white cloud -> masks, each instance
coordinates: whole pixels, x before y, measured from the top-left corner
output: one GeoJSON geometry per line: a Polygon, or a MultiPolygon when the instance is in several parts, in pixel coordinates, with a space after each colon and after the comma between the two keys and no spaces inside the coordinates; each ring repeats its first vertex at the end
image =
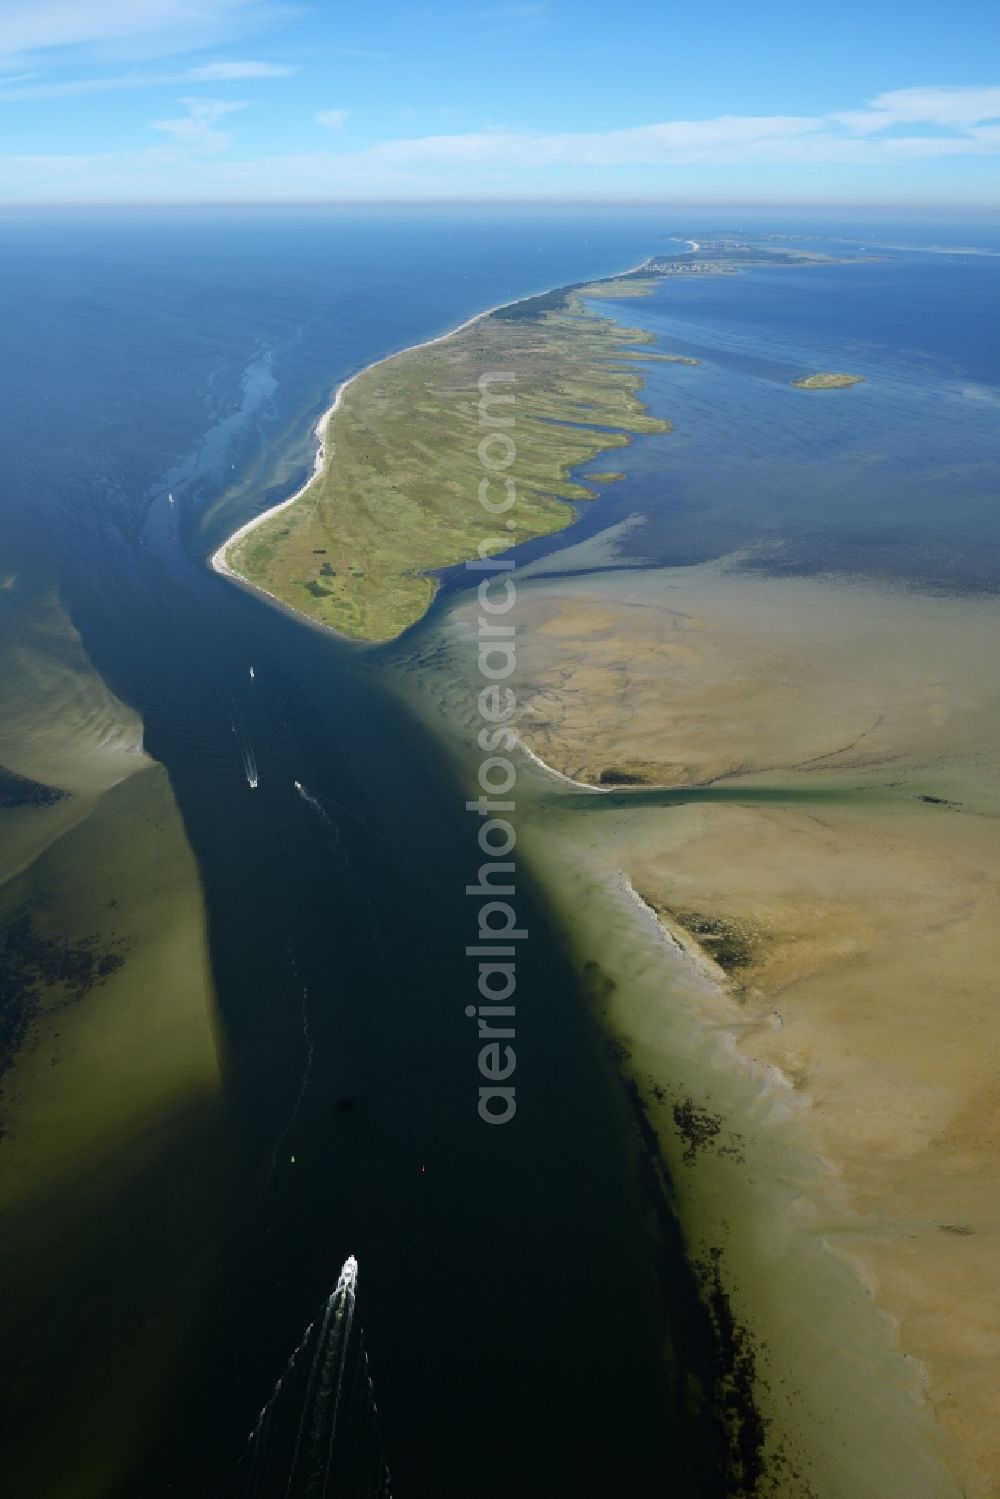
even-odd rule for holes
{"type": "Polygon", "coordinates": [[[320,110],[314,116],[315,122],[322,126],[335,130],[341,128],[348,118],[348,110],[341,108],[320,110]]]}
{"type": "MultiPolygon", "coordinates": [[[[815,183],[816,197],[824,196],[824,183],[848,181],[842,168],[857,168],[861,194],[889,197],[916,183],[917,196],[949,192],[942,174],[920,176],[920,163],[1000,157],[999,89],[924,89],[898,90],[878,95],[861,114],[724,116],[700,120],[670,120],[602,132],[540,132],[503,128],[383,140],[360,149],[326,149],[248,157],[226,152],[231,142],[219,122],[238,105],[211,99],[186,99],[184,116],[154,123],[171,141],[158,147],[85,156],[0,158],[0,199],[212,198],[455,195],[513,195],[536,192],[622,194],[637,190],[665,196],[721,179],[751,189],[760,176],[740,170],[747,165],[767,171],[770,183],[815,183]],[[787,166],[787,178],[773,173],[787,166]]],[[[333,129],[343,121],[343,110],[329,110],[316,117],[333,129]]]]}
{"type": "Polygon", "coordinates": [[[297,9],[279,0],[30,0],[16,5],[4,0],[0,7],[0,58],[15,59],[72,47],[103,50],[139,43],[145,55],[163,55],[220,42],[270,24],[297,9]]]}
{"type": "Polygon", "coordinates": [[[293,66],[260,61],[219,61],[190,68],[186,76],[190,79],[200,81],[221,81],[272,78],[291,76],[296,70],[293,66]]]}
{"type": "Polygon", "coordinates": [[[187,114],[177,118],[151,122],[151,128],[167,133],[180,146],[187,152],[208,155],[214,155],[229,148],[232,138],[215,128],[216,122],[225,115],[246,107],[243,103],[216,100],[204,98],[185,98],[177,101],[187,109],[187,114]]]}
{"type": "Polygon", "coordinates": [[[657,166],[752,162],[809,162],[875,163],[905,156],[928,157],[994,154],[1000,150],[1000,126],[990,123],[1000,117],[1000,88],[915,88],[880,94],[864,112],[816,116],[722,116],[704,120],[678,120],[602,132],[546,133],[501,129],[393,140],[371,146],[362,154],[370,164],[449,167],[460,165],[520,167],[554,166],[615,167],[632,165],[657,166]],[[878,132],[900,124],[950,128],[956,133],[945,136],[921,133],[878,139],[878,132]]]}
{"type": "Polygon", "coordinates": [[[193,67],[181,72],[131,71],[123,74],[69,79],[56,77],[55,81],[33,82],[46,76],[42,71],[0,78],[0,102],[15,103],[23,100],[83,96],[110,92],[137,91],[178,84],[244,80],[291,76],[296,70],[293,66],[256,62],[218,62],[193,67]]]}
{"type": "Polygon", "coordinates": [[[894,124],[942,124],[956,130],[964,130],[988,120],[1000,120],[1000,88],[895,88],[889,93],[883,93],[871,101],[871,109],[894,124]]]}
{"type": "Polygon", "coordinates": [[[868,133],[898,124],[915,123],[964,130],[987,121],[1000,119],[1000,87],[925,87],[901,89],[882,93],[870,102],[868,110],[860,113],[839,115],[834,118],[863,133],[868,133]]]}
{"type": "Polygon", "coordinates": [[[45,83],[26,83],[27,78],[45,77],[43,73],[27,74],[24,80],[0,80],[0,102],[16,103],[21,100],[82,96],[93,94],[134,90],[182,82],[188,77],[183,74],[156,75],[132,73],[108,77],[94,77],[45,83]]]}
{"type": "Polygon", "coordinates": [[[702,121],[676,121],[598,133],[546,134],[500,129],[390,141],[369,147],[366,156],[396,163],[483,164],[615,166],[708,160],[738,160],[780,153],[787,145],[823,129],[823,120],[810,117],[731,117],[702,121]]]}

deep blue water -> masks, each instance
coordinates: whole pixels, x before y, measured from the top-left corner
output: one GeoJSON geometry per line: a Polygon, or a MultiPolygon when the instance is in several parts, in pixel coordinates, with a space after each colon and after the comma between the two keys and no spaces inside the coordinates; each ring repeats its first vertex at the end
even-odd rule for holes
{"type": "MultiPolygon", "coordinates": [[[[17,570],[26,593],[56,578],[96,666],[143,718],[147,746],[168,768],[203,879],[224,1044],[234,1203],[221,1244],[205,1244],[217,1288],[139,1472],[120,1494],[214,1494],[231,1476],[259,1409],[350,1252],[361,1261],[361,1303],[388,1459],[401,1496],[714,1494],[709,1428],[693,1419],[684,1387],[708,1368],[680,1246],[630,1144],[629,1121],[546,910],[529,886],[521,898],[533,932],[522,970],[524,1108],[514,1129],[476,1131],[470,1091],[463,893],[476,853],[446,757],[379,682],[378,654],[344,646],[262,606],[204,570],[204,557],[232,525],[300,480],[313,456],[309,430],[340,378],[389,351],[443,331],[484,306],[631,265],[663,247],[663,235],[713,228],[670,212],[229,211],[5,216],[0,222],[0,315],[4,352],[0,417],[0,569],[17,570]],[[303,1004],[315,1053],[307,1091],[277,1161],[272,1153],[303,1082],[303,1004]],[[237,716],[255,745],[261,787],[250,794],[232,729],[237,716]],[[293,780],[316,792],[326,820],[308,815],[293,780]]],[[[904,253],[880,266],[764,272],[694,286],[673,281],[626,315],[702,366],[650,366],[649,402],[676,424],[671,436],[637,441],[622,458],[628,476],[550,548],[641,510],[640,559],[677,562],[747,547],[767,566],[867,572],[940,588],[995,587],[996,260],[904,253]],[[790,391],[795,375],[838,366],[867,375],[866,386],[827,395],[790,391]]],[[[93,1289],[49,1276],[43,1289],[20,1288],[32,1320],[56,1323],[76,1378],[89,1378],[86,1339],[73,1337],[93,1289]]],[[[891,242],[990,244],[987,225],[884,224],[891,242]]],[[[45,1382],[17,1385],[17,1420],[27,1443],[48,1441],[45,1382]]],[[[775,226],[777,230],[874,236],[870,224],[775,226]]],[[[90,1274],[105,1277],[98,1238],[90,1274]]],[[[127,1339],[114,1357],[140,1359],[127,1339]]]]}

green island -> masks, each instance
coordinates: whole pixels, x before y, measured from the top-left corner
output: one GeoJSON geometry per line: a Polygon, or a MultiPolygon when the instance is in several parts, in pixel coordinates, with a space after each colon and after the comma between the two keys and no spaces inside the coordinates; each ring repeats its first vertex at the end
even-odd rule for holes
{"type": "MultiPolygon", "coordinates": [[[[345,383],[319,428],[322,445],[314,478],[294,497],[242,526],[212,557],[213,568],[346,637],[375,642],[392,640],[427,613],[438,587],[437,570],[563,529],[575,519],[574,505],[594,499],[594,491],[570,477],[577,465],[629,444],[635,435],[669,431],[670,423],[650,416],[640,396],[648,361],[696,367],[700,359],[653,350],[654,335],[619,323],[593,304],[648,296],[666,277],[734,273],[753,267],[829,265],[867,257],[833,257],[724,239],[697,245],[697,254],[653,257],[637,270],[552,291],[484,313],[449,334],[381,360],[345,383]],[[516,452],[516,498],[510,509],[492,514],[478,501],[482,482],[494,501],[504,496],[504,474],[484,467],[479,444],[490,431],[513,435],[516,452]],[[480,381],[487,374],[493,424],[480,425],[480,381]],[[514,413],[515,425],[509,429],[496,420],[514,413]],[[497,398],[514,390],[514,407],[497,398]]],[[[837,389],[861,383],[863,376],[820,372],[791,382],[800,389],[837,389]]],[[[610,484],[624,476],[613,469],[585,476],[593,483],[610,484]]]]}
{"type": "MultiPolygon", "coordinates": [[[[402,352],[370,367],[345,385],[325,431],[323,460],[315,477],[294,500],[239,530],[212,559],[217,570],[259,589],[317,622],[349,637],[371,641],[390,640],[425,615],[439,584],[427,573],[558,530],[574,521],[574,503],[594,500],[593,491],[570,479],[572,469],[598,455],[627,445],[635,434],[668,432],[670,423],[650,416],[638,394],[644,382],[636,363],[647,357],[652,335],[622,325],[585,305],[585,298],[613,299],[645,294],[657,279],[645,276],[571,287],[494,310],[441,339],[402,352]],[[487,478],[492,501],[505,498],[504,474],[484,467],[479,445],[488,432],[510,433],[516,446],[516,499],[509,511],[493,516],[479,503],[480,483],[487,478]],[[480,425],[480,378],[490,372],[514,372],[515,381],[495,379],[488,386],[493,420],[514,415],[515,426],[480,425]],[[514,391],[514,406],[495,399],[514,391]]],[[[618,472],[589,476],[598,483],[620,478],[618,472]]]]}
{"type": "Polygon", "coordinates": [[[812,390],[826,390],[847,388],[864,382],[864,377],[848,373],[822,372],[798,379],[792,382],[794,388],[812,390]]]}

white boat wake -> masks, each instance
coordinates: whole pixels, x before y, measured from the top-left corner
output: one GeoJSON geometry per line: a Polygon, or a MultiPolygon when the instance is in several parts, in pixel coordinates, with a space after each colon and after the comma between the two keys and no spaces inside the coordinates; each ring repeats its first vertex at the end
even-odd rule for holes
{"type": "Polygon", "coordinates": [[[235,737],[242,762],[244,774],[250,789],[256,789],[259,783],[258,767],[254,750],[248,734],[237,709],[233,704],[233,709],[236,715],[230,722],[231,729],[235,737]]]}
{"type": "Polygon", "coordinates": [[[391,1499],[389,1474],[382,1454],[377,1425],[377,1409],[360,1325],[356,1317],[357,1261],[353,1255],[347,1258],[320,1317],[309,1325],[257,1420],[242,1465],[241,1499],[337,1499],[348,1494],[363,1499],[391,1499]]]}
{"type": "Polygon", "coordinates": [[[294,787],[301,799],[318,815],[325,825],[332,827],[332,822],[329,816],[317,798],[309,793],[300,781],[294,780],[294,787]]]}

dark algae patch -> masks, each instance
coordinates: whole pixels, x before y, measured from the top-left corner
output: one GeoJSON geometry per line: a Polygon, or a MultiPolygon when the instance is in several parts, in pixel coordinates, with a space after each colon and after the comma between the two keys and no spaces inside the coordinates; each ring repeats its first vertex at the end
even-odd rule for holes
{"type": "Polygon", "coordinates": [[[36,1021],[80,1000],[125,963],[115,943],[102,943],[95,934],[74,942],[51,937],[40,931],[30,911],[22,906],[0,924],[0,1079],[11,1067],[36,1021]]]}
{"type": "Polygon", "coordinates": [[[40,807],[50,805],[65,798],[68,793],[60,789],[46,785],[18,775],[0,766],[0,809],[4,810],[29,806],[40,807]]]}
{"type": "MultiPolygon", "coordinates": [[[[662,1245],[661,1294],[673,1310],[678,1347],[685,1350],[685,1367],[674,1372],[683,1385],[686,1423],[691,1434],[692,1471],[690,1493],[701,1499],[755,1499],[766,1474],[763,1454],[766,1424],[753,1399],[757,1363],[749,1333],[734,1317],[720,1271],[721,1250],[712,1250],[705,1261],[692,1260],[684,1244],[670,1172],[646,1097],[627,1069],[632,1055],[621,1041],[611,1041],[607,1047],[629,1106],[646,1198],[662,1245]],[[689,1265],[699,1294],[690,1298],[677,1296],[676,1269],[678,1255],[689,1265]]],[[[692,1152],[715,1141],[722,1129],[722,1120],[686,1100],[674,1106],[673,1117],[692,1152]]],[[[617,986],[615,979],[593,960],[584,964],[580,975],[588,998],[602,1014],[617,986]]],[[[658,1104],[667,1102],[666,1090],[654,1084],[651,1091],[658,1104]]]]}
{"type": "Polygon", "coordinates": [[[687,910],[664,910],[664,914],[690,934],[728,976],[751,965],[756,953],[756,935],[732,920],[687,910]]]}
{"type": "Polygon", "coordinates": [[[719,1381],[718,1395],[727,1433],[730,1480],[733,1499],[751,1499],[760,1492],[765,1473],[764,1446],[767,1426],[753,1398],[756,1375],[756,1353],[748,1331],[735,1317],[723,1280],[721,1268],[722,1250],[715,1246],[695,1266],[715,1334],[717,1346],[725,1365],[719,1381]]]}
{"type": "Polygon", "coordinates": [[[674,1104],[672,1112],[675,1125],[685,1145],[683,1159],[688,1165],[693,1162],[699,1149],[712,1143],[720,1133],[722,1126],[721,1118],[697,1107],[690,1098],[674,1104]]]}
{"type": "MultiPolygon", "coordinates": [[[[685,1347],[708,1347],[705,1366],[687,1373],[688,1416],[692,1427],[701,1425],[706,1439],[704,1450],[709,1468],[700,1476],[696,1492],[701,1499],[717,1494],[728,1499],[752,1499],[761,1492],[759,1485],[765,1474],[764,1447],[766,1424],[754,1401],[756,1359],[750,1333],[736,1320],[720,1273],[721,1250],[713,1249],[705,1259],[692,1264],[708,1326],[690,1329],[685,1347]]],[[[621,1074],[641,1143],[649,1198],[664,1236],[677,1236],[678,1231],[669,1172],[647,1105],[635,1080],[621,1074]]],[[[721,1121],[699,1110],[689,1101],[674,1108],[675,1121],[680,1110],[686,1127],[700,1144],[712,1142],[721,1128],[721,1121]]]]}
{"type": "Polygon", "coordinates": [[[602,770],[599,777],[599,785],[641,785],[647,783],[644,775],[613,767],[609,767],[602,770]]]}

